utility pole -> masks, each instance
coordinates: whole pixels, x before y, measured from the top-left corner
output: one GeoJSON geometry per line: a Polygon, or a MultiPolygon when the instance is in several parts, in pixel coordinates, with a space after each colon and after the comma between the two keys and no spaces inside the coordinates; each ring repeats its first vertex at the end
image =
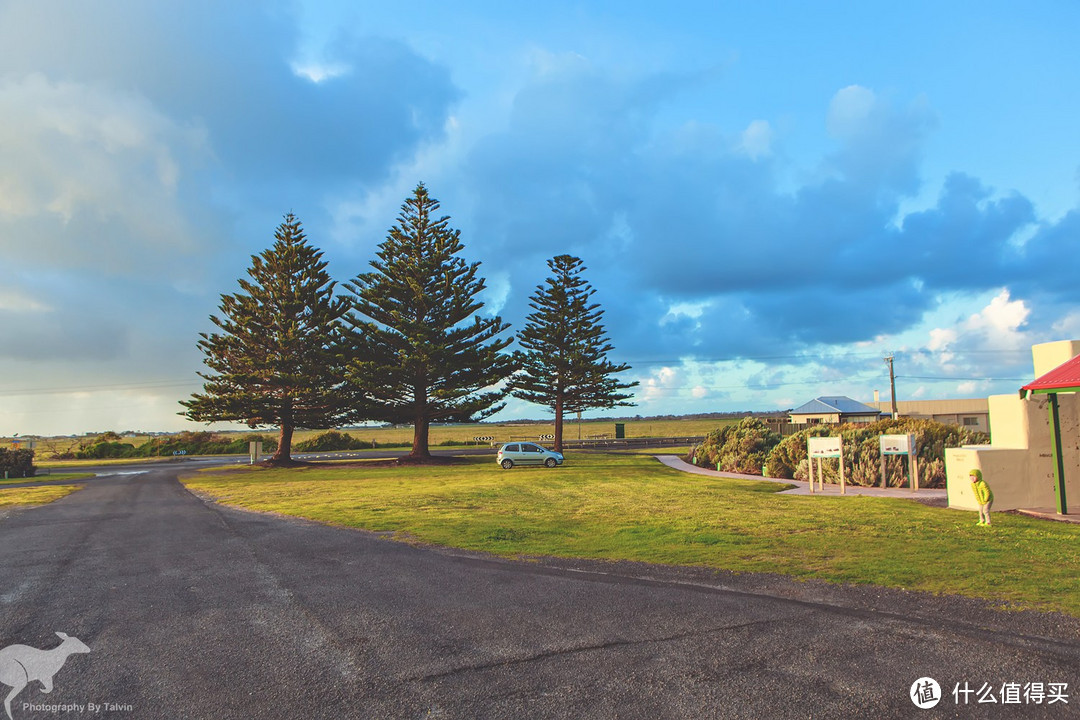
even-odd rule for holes
{"type": "Polygon", "coordinates": [[[891,400],[891,408],[892,418],[895,419],[898,417],[898,411],[897,407],[895,383],[894,366],[894,356],[890,354],[883,359],[888,364],[890,380],[891,400]]]}

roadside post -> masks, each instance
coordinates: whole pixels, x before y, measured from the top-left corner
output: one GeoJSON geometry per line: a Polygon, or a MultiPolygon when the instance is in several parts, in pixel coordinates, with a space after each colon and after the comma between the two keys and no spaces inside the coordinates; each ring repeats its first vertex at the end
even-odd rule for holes
{"type": "Polygon", "coordinates": [[[249,441],[249,454],[250,460],[249,464],[253,465],[258,461],[259,457],[263,452],[263,442],[259,441],[249,441]]]}

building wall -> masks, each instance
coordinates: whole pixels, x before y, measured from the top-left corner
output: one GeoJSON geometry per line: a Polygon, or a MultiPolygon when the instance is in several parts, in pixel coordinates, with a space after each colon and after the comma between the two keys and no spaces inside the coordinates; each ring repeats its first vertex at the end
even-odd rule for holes
{"type": "MultiPolygon", "coordinates": [[[[910,401],[897,401],[897,409],[900,416],[934,420],[941,423],[957,425],[985,433],[990,433],[988,401],[984,399],[957,399],[910,401]]],[[[891,402],[878,400],[867,404],[886,413],[891,413],[891,402]]]]}
{"type": "Polygon", "coordinates": [[[1066,340],[1043,343],[1032,346],[1034,373],[1034,378],[1040,377],[1080,354],[1080,340],[1066,340]]]}
{"type": "Polygon", "coordinates": [[[798,415],[792,414],[790,417],[791,422],[796,424],[837,423],[841,422],[839,414],[833,413],[831,414],[802,414],[798,415]]]}
{"type": "MultiPolygon", "coordinates": [[[[972,496],[968,474],[972,468],[979,468],[995,496],[994,509],[1056,509],[1057,504],[1047,395],[1041,394],[1021,399],[1017,393],[988,397],[988,410],[992,422],[991,445],[948,449],[945,458],[949,506],[962,509],[977,509],[972,496]]],[[[1080,507],[1080,394],[1062,392],[1058,397],[1066,496],[1072,508],[1080,507]]],[[[1037,378],[1071,358],[1061,356],[1062,352],[1080,351],[1080,340],[1063,343],[1049,343],[1032,347],[1037,378]]]]}

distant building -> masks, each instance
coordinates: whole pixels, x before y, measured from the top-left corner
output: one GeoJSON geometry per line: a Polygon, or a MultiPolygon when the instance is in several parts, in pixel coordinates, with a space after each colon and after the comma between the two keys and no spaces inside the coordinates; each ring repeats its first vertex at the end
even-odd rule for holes
{"type": "MultiPolygon", "coordinates": [[[[897,401],[897,408],[899,416],[923,419],[930,419],[940,423],[958,425],[968,429],[990,434],[989,417],[989,400],[984,399],[966,399],[897,401]]],[[[891,411],[890,401],[877,401],[869,405],[877,408],[885,415],[889,415],[891,411]]]]}
{"type": "Polygon", "coordinates": [[[795,424],[814,424],[827,423],[831,424],[846,423],[868,423],[878,421],[882,416],[881,411],[874,407],[866,405],[845,396],[821,396],[795,409],[790,412],[790,421],[795,424]]]}

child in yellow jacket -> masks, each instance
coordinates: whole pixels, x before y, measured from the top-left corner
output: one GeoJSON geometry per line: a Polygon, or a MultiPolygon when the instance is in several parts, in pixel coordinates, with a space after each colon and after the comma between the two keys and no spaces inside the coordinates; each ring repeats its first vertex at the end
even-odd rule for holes
{"type": "Polygon", "coordinates": [[[981,471],[977,469],[972,469],[969,474],[973,491],[976,501],[979,505],[979,518],[977,525],[990,526],[990,510],[993,503],[994,496],[992,491],[983,478],[981,471]]]}

